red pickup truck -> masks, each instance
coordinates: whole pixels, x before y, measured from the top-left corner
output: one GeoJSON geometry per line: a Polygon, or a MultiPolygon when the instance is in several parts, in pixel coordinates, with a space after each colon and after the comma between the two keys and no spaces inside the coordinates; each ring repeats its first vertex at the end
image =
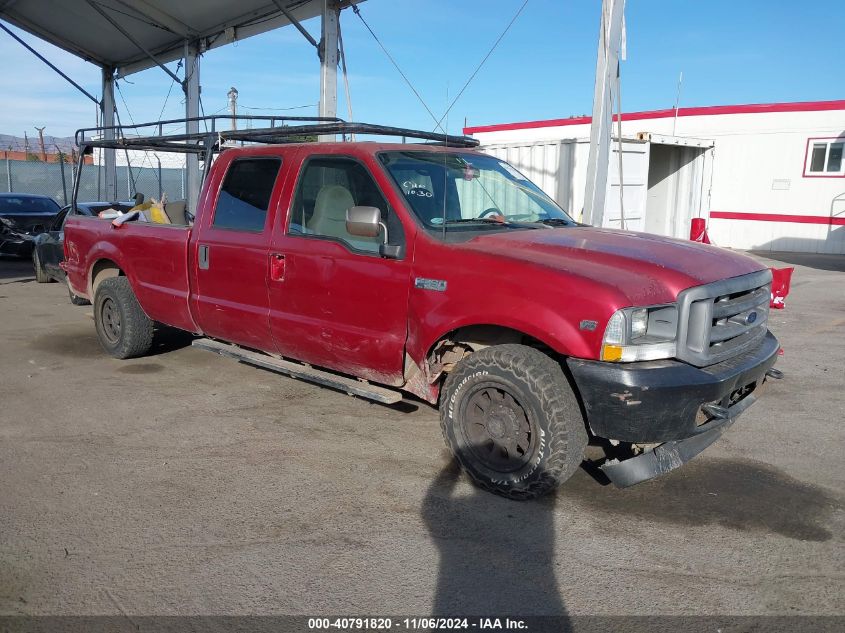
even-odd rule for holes
{"type": "Polygon", "coordinates": [[[405,391],[439,407],[444,440],[473,480],[483,488],[518,500],[538,496],[568,479],[583,461],[588,442],[605,447],[608,457],[600,467],[611,481],[624,487],[674,469],[713,443],[754,400],[767,377],[781,377],[774,365],[780,345],[767,328],[770,272],[751,258],[711,246],[646,234],[596,228],[575,222],[536,186],[507,163],[478,151],[466,143],[392,143],[370,142],[259,144],[222,149],[207,172],[194,215],[171,203],[165,208],[171,224],[113,221],[74,215],[65,223],[65,268],[73,293],[92,300],[97,334],[104,349],[118,359],[146,354],[158,322],[197,334],[195,345],[249,363],[386,403],[397,402],[405,391]]]}

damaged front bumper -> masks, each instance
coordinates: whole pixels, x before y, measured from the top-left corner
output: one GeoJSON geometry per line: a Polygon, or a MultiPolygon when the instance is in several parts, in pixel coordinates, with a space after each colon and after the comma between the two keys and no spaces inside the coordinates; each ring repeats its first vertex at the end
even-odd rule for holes
{"type": "Polygon", "coordinates": [[[664,474],[690,460],[718,439],[743,411],[754,403],[768,372],[779,374],[773,367],[779,350],[778,340],[768,332],[761,344],[755,349],[717,364],[700,368],[673,360],[621,364],[573,359],[567,361],[582,398],[590,430],[598,437],[637,444],[661,444],[652,450],[623,461],[611,461],[602,466],[603,471],[617,486],[624,487],[664,474]]]}

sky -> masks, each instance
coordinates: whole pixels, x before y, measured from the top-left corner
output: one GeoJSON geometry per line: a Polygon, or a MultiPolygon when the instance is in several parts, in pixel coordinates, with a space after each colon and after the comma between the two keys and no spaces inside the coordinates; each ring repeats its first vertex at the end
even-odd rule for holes
{"type": "MultiPolygon", "coordinates": [[[[627,0],[627,59],[622,65],[622,105],[625,112],[668,108],[674,105],[679,73],[683,72],[681,106],[845,99],[845,52],[842,35],[845,24],[845,1],[817,0],[799,3],[782,0],[627,0]]],[[[464,124],[477,125],[583,115],[591,113],[600,7],[600,0],[531,0],[449,114],[448,132],[459,133],[464,124]]],[[[524,0],[369,0],[360,5],[360,11],[433,112],[440,117],[519,8],[524,0]]],[[[280,113],[316,115],[319,95],[319,63],[314,50],[295,29],[289,27],[207,52],[201,62],[202,103],[206,114],[225,112],[229,87],[238,87],[240,113],[265,114],[280,113]]],[[[5,96],[0,115],[0,134],[35,134],[33,126],[46,126],[45,134],[63,137],[95,124],[95,106],[5,33],[0,31],[0,59],[5,96]]],[[[344,10],[341,17],[355,120],[414,128],[434,129],[434,122],[352,10],[344,10]]],[[[116,99],[123,123],[184,117],[184,97],[177,85],[164,103],[173,80],[156,67],[120,81],[116,99]]],[[[22,37],[95,96],[100,92],[100,69],[15,28],[22,37]]],[[[339,83],[339,116],[347,118],[343,90],[339,83]]],[[[319,40],[319,19],[304,24],[319,40]]]]}

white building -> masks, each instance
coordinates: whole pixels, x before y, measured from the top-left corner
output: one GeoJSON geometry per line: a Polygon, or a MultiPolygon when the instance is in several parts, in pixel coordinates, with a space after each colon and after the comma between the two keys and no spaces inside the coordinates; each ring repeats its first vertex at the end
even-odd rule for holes
{"type": "MultiPolygon", "coordinates": [[[[831,101],[680,108],[675,117],[675,109],[622,114],[623,157],[623,195],[620,203],[618,156],[615,143],[610,159],[605,226],[621,226],[620,205],[624,210],[625,228],[688,238],[691,218],[705,217],[712,243],[732,248],[845,254],[845,100],[831,101]]],[[[468,127],[463,130],[479,139],[484,149],[513,163],[579,220],[582,212],[590,130],[590,116],[564,119],[468,127]]]]}

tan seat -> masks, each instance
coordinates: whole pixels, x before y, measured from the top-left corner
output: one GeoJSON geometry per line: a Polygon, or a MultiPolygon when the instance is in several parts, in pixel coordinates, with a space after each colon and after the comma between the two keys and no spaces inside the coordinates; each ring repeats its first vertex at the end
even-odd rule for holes
{"type": "Polygon", "coordinates": [[[320,190],[316,199],[313,214],[308,224],[309,232],[316,234],[340,238],[345,240],[350,237],[346,229],[346,210],[355,204],[352,195],[345,187],[338,185],[325,185],[320,190]]]}
{"type": "Polygon", "coordinates": [[[164,210],[171,223],[175,225],[187,225],[187,221],[185,215],[187,200],[175,200],[177,201],[167,202],[164,210]]]}

